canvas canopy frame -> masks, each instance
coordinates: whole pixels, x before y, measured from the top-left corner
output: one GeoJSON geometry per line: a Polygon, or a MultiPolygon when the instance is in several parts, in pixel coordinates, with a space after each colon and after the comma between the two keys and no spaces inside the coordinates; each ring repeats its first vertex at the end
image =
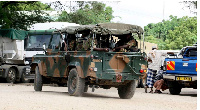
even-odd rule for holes
{"type": "Polygon", "coordinates": [[[142,33],[143,34],[144,31],[143,30],[140,26],[128,24],[118,23],[100,23],[102,24],[92,25],[88,25],[74,26],[70,26],[60,30],[58,30],[62,33],[66,33],[64,32],[71,34],[76,34],[80,32],[87,31],[89,31],[96,34],[107,35],[123,35],[131,33],[137,33],[140,37],[142,33]]]}
{"type": "Polygon", "coordinates": [[[93,35],[93,39],[94,41],[94,36],[99,35],[112,35],[116,36],[129,34],[133,33],[137,33],[140,40],[140,49],[141,47],[141,43],[142,45],[141,41],[143,40],[143,53],[144,51],[144,32],[142,28],[140,26],[128,24],[120,23],[99,23],[101,24],[91,25],[87,25],[73,26],[69,26],[60,30],[54,31],[56,33],[60,32],[59,33],[76,34],[80,34],[85,32],[89,33],[88,32],[95,34],[93,35]],[[143,39],[140,38],[143,37],[143,39]]]}

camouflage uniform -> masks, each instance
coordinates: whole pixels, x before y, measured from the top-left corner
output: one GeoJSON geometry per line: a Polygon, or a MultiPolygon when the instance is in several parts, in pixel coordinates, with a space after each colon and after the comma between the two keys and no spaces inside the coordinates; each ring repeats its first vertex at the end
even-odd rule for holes
{"type": "Polygon", "coordinates": [[[71,50],[72,51],[74,46],[75,40],[71,40],[73,41],[69,42],[69,50],[71,50]]]}
{"type": "MultiPolygon", "coordinates": [[[[88,38],[88,39],[84,44],[84,50],[90,50],[92,46],[92,38],[88,38]]],[[[93,49],[95,46],[95,39],[93,42],[93,49]]]]}
{"type": "Polygon", "coordinates": [[[129,48],[134,47],[136,46],[136,42],[135,39],[130,40],[127,44],[128,46],[129,44],[129,48]]]}
{"type": "Polygon", "coordinates": [[[78,42],[77,40],[76,44],[76,48],[78,51],[82,51],[85,50],[83,46],[83,42],[78,42]]]}
{"type": "Polygon", "coordinates": [[[131,40],[125,44],[130,46],[127,48],[122,48],[121,47],[120,52],[130,52],[130,48],[133,47],[137,46],[136,45],[136,41],[137,40],[133,39],[131,40]]]}
{"type": "Polygon", "coordinates": [[[85,40],[83,46],[84,50],[88,50],[90,47],[90,40],[89,38],[86,42],[85,40]]]}
{"type": "MultiPolygon", "coordinates": [[[[92,44],[92,38],[88,38],[86,41],[80,42],[73,40],[69,42],[69,49],[72,50],[73,50],[74,44],[76,41],[76,50],[81,51],[82,51],[86,50],[84,51],[91,50],[92,44]]],[[[93,43],[93,48],[96,48],[96,40],[94,40],[93,43]]]]}

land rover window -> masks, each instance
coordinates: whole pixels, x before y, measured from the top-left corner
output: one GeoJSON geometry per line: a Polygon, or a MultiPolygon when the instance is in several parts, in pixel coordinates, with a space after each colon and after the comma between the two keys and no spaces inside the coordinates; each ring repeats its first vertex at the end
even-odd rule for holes
{"type": "Polygon", "coordinates": [[[60,38],[60,34],[54,34],[51,40],[49,48],[54,49],[58,49],[59,45],[60,38]]]}

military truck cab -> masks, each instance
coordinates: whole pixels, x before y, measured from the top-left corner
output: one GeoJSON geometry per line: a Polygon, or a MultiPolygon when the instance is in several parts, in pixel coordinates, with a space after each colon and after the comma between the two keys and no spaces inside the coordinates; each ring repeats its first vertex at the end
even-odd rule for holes
{"type": "Polygon", "coordinates": [[[146,54],[139,49],[135,39],[133,38],[136,36],[141,39],[143,32],[141,27],[134,25],[125,24],[117,23],[107,23],[105,24],[90,25],[76,26],[71,26],[54,32],[45,55],[35,55],[33,58],[33,64],[31,68],[34,69],[35,76],[34,87],[36,91],[42,91],[42,84],[46,81],[53,80],[63,84],[67,83],[68,89],[68,94],[75,96],[80,96],[87,91],[88,86],[92,87],[96,86],[101,88],[108,89],[114,87],[118,88],[118,93],[120,98],[127,99],[132,98],[134,94],[136,86],[136,81],[141,73],[141,66],[147,66],[147,61],[145,60],[146,54]]]}

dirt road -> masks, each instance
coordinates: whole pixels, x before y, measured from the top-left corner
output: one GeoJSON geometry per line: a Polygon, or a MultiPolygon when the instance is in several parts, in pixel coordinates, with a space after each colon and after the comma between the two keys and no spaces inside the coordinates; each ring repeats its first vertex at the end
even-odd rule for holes
{"type": "Polygon", "coordinates": [[[134,97],[131,99],[121,99],[118,97],[117,88],[112,88],[108,90],[102,89],[100,88],[95,90],[95,92],[91,92],[92,88],[89,88],[88,92],[83,95],[83,97],[79,97],[69,96],[67,91],[67,87],[63,87],[43,86],[43,92],[35,92],[33,88],[32,84],[17,84],[11,85],[7,83],[0,83],[0,110],[57,110],[173,110],[197,110],[197,90],[189,88],[183,89],[180,95],[170,95],[168,90],[164,91],[163,94],[155,94],[145,93],[143,88],[137,88],[134,97]]]}

